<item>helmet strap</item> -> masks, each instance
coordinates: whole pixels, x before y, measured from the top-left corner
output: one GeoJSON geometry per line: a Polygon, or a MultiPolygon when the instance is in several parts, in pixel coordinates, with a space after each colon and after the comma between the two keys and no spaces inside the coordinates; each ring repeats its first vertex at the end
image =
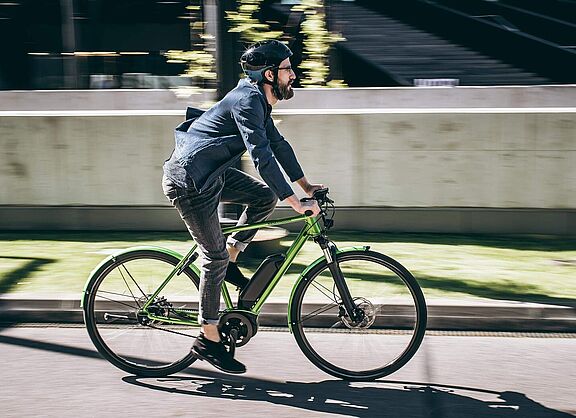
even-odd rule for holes
{"type": "Polygon", "coordinates": [[[263,74],[262,81],[263,83],[268,84],[272,86],[273,93],[275,97],[279,100],[284,100],[285,97],[283,95],[279,88],[278,83],[278,67],[275,67],[271,69],[273,72],[273,77],[274,75],[273,81],[269,81],[263,74]]]}

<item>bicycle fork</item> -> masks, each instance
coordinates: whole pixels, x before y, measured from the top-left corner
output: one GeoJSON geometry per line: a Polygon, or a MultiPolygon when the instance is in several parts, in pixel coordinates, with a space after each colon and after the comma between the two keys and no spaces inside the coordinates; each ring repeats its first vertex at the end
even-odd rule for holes
{"type": "Polygon", "coordinates": [[[340,316],[347,314],[350,319],[354,322],[359,322],[363,320],[363,311],[358,309],[357,308],[353,300],[343,274],[338,263],[336,255],[337,253],[337,248],[334,243],[323,236],[319,236],[316,241],[320,246],[324,254],[330,271],[339,293],[346,312],[340,312],[340,316]]]}

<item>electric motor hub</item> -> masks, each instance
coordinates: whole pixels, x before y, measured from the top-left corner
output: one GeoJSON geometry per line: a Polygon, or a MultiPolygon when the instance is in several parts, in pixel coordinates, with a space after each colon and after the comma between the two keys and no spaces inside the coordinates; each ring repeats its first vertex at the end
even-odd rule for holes
{"type": "Polygon", "coordinates": [[[219,326],[220,334],[224,341],[228,340],[233,330],[235,330],[237,335],[236,342],[236,346],[240,347],[246,344],[256,333],[258,328],[258,324],[255,316],[240,312],[231,311],[224,314],[220,317],[219,326]]]}

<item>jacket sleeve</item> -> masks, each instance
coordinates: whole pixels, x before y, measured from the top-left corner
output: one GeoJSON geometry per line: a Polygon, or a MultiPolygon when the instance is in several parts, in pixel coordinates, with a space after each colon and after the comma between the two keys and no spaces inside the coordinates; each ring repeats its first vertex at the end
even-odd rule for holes
{"type": "Polygon", "coordinates": [[[266,131],[273,152],[278,161],[292,182],[295,182],[304,176],[303,171],[291,146],[279,132],[275,126],[273,120],[269,117],[266,121],[266,131]]]}
{"type": "Polygon", "coordinates": [[[270,145],[270,141],[267,136],[265,125],[266,114],[264,104],[260,97],[256,94],[251,94],[240,99],[232,108],[232,115],[239,130],[248,152],[257,170],[262,178],[277,196],[281,201],[293,194],[293,190],[285,179],[279,167],[270,145]]]}

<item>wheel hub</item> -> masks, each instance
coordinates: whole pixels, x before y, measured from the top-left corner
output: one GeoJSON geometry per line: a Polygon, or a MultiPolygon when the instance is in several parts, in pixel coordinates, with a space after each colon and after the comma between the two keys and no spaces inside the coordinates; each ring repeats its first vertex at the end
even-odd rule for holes
{"type": "Polygon", "coordinates": [[[371,302],[365,298],[359,298],[355,298],[354,302],[356,306],[355,313],[355,320],[352,320],[349,316],[345,315],[341,316],[341,320],[346,327],[350,329],[361,329],[368,328],[374,324],[376,317],[376,310],[371,302]]]}
{"type": "MultiPolygon", "coordinates": [[[[152,324],[157,321],[150,318],[149,315],[160,316],[168,316],[169,312],[173,305],[167,301],[165,297],[157,297],[148,307],[146,311],[144,311],[141,309],[137,312],[137,316],[138,322],[142,325],[147,325],[152,324]]],[[[148,301],[148,297],[144,296],[139,299],[139,305],[144,305],[148,301]]]]}

